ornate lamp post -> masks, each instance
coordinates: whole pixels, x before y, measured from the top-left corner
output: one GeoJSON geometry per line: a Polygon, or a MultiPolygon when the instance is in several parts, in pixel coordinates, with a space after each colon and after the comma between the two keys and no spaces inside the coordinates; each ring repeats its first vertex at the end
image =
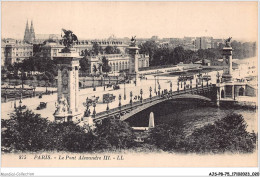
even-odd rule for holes
{"type": "Polygon", "coordinates": [[[179,79],[177,82],[177,90],[179,94],[179,79]]]}
{"type": "Polygon", "coordinates": [[[196,78],[196,88],[198,92],[198,78],[196,78]]]}
{"type": "Polygon", "coordinates": [[[157,92],[156,89],[156,76],[154,76],[155,81],[155,85],[154,92],[156,93],[157,92]]]}
{"type": "Polygon", "coordinates": [[[150,93],[150,99],[152,99],[152,93],[151,95],[152,89],[151,85],[149,89],[150,93]]]}
{"type": "Polygon", "coordinates": [[[119,94],[119,108],[121,108],[121,94],[119,94]]]}
{"type": "Polygon", "coordinates": [[[170,83],[170,94],[172,94],[172,80],[170,83]]]}
{"type": "Polygon", "coordinates": [[[132,107],[132,98],[133,94],[131,90],[130,93],[130,103],[132,107]]]}
{"type": "Polygon", "coordinates": [[[143,97],[142,99],[143,90],[141,88],[140,92],[141,98],[140,99],[142,104],[143,97]]]}
{"type": "Polygon", "coordinates": [[[126,76],[125,71],[124,74],[124,100],[126,100],[126,87],[125,89],[126,76]]]}
{"type": "Polygon", "coordinates": [[[159,97],[160,95],[160,91],[161,87],[159,83],[158,87],[159,93],[159,97]]]}
{"type": "Polygon", "coordinates": [[[13,94],[15,94],[14,105],[15,110],[16,108],[16,92],[13,94]]]}
{"type": "Polygon", "coordinates": [[[21,111],[22,105],[22,93],[21,91],[21,95],[19,103],[19,108],[21,111]]]}
{"type": "Polygon", "coordinates": [[[107,106],[106,110],[109,111],[109,99],[107,102],[107,106]]]}
{"type": "Polygon", "coordinates": [[[93,76],[93,91],[96,91],[95,82],[94,84],[95,78],[95,76],[93,76]]]}
{"type": "Polygon", "coordinates": [[[93,109],[94,107],[93,112],[93,118],[95,118],[96,112],[95,108],[96,106],[96,102],[94,100],[93,105],[93,109]]]}
{"type": "Polygon", "coordinates": [[[186,93],[186,78],[184,81],[184,90],[186,93]]]}

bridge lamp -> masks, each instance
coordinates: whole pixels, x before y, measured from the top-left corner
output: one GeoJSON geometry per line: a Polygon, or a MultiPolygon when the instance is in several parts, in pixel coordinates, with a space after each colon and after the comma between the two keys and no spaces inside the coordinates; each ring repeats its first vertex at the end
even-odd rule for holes
{"type": "Polygon", "coordinates": [[[130,92],[130,103],[132,106],[132,98],[133,94],[131,90],[130,92]]]}
{"type": "Polygon", "coordinates": [[[121,94],[119,94],[119,107],[121,107],[121,94]]]}
{"type": "Polygon", "coordinates": [[[19,104],[19,108],[21,111],[22,104],[22,100],[20,98],[19,104]]]}
{"type": "Polygon", "coordinates": [[[170,91],[172,94],[172,80],[170,83],[170,91]]]}
{"type": "Polygon", "coordinates": [[[124,71],[124,100],[126,100],[126,90],[125,86],[126,78],[126,73],[124,71]]]}
{"type": "Polygon", "coordinates": [[[156,94],[156,76],[154,76],[155,80],[155,86],[154,91],[156,94]]]}
{"type": "Polygon", "coordinates": [[[142,103],[142,98],[143,90],[141,88],[140,92],[141,96],[141,101],[142,103]]]}
{"type": "Polygon", "coordinates": [[[179,79],[177,82],[177,90],[179,93],[179,79]]]}
{"type": "Polygon", "coordinates": [[[109,111],[109,99],[107,102],[107,106],[106,110],[109,111]]]}
{"type": "Polygon", "coordinates": [[[149,89],[150,93],[150,100],[152,97],[151,91],[152,93],[152,88],[151,85],[149,89]]]}
{"type": "Polygon", "coordinates": [[[93,104],[93,108],[94,108],[93,112],[93,116],[95,119],[96,112],[95,108],[96,106],[96,102],[94,100],[93,104]]]}
{"type": "Polygon", "coordinates": [[[159,93],[159,97],[160,95],[160,91],[161,87],[159,83],[158,87],[159,93]]]}
{"type": "Polygon", "coordinates": [[[93,91],[97,91],[96,90],[94,82],[95,76],[93,76],[93,91]]]}

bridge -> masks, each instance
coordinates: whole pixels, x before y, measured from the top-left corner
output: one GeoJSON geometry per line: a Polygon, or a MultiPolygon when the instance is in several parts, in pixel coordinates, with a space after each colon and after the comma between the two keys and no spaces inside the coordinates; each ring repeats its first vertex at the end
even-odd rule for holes
{"type": "Polygon", "coordinates": [[[210,84],[210,85],[202,87],[202,86],[194,88],[187,89],[175,91],[174,92],[170,90],[169,92],[162,94],[157,95],[155,96],[151,96],[151,93],[149,98],[138,100],[140,101],[134,102],[133,103],[130,99],[130,103],[122,106],[119,105],[118,107],[112,109],[108,109],[107,111],[100,112],[91,116],[95,122],[101,121],[102,119],[109,118],[114,118],[119,119],[123,121],[144,110],[150,107],[155,105],[166,101],[183,99],[190,100],[199,100],[205,102],[210,102],[215,99],[213,98],[215,94],[211,94],[214,92],[215,85],[210,84]]]}

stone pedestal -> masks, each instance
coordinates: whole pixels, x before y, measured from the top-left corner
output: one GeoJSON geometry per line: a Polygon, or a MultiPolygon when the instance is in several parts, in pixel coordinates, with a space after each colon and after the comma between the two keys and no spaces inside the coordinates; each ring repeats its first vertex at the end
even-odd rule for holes
{"type": "Polygon", "coordinates": [[[58,56],[54,57],[54,61],[57,63],[58,67],[58,89],[57,99],[56,110],[54,114],[56,122],[57,121],[71,121],[76,122],[80,121],[81,116],[81,112],[79,110],[79,79],[78,75],[79,65],[79,61],[80,57],[78,53],[72,50],[70,53],[59,53],[58,56]]]}

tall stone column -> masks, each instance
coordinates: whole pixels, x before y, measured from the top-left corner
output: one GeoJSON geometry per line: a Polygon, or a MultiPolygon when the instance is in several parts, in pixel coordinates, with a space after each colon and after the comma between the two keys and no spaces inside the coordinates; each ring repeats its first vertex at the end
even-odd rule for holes
{"type": "Polygon", "coordinates": [[[56,110],[54,114],[55,118],[55,120],[60,121],[71,121],[69,120],[76,122],[80,120],[81,118],[81,114],[82,114],[78,108],[79,108],[79,95],[78,97],[79,87],[78,71],[79,67],[79,57],[78,53],[72,50],[72,51],[65,53],[59,53],[58,56],[54,57],[54,61],[58,64],[59,68],[58,73],[58,104],[56,110]]]}
{"type": "Polygon", "coordinates": [[[133,76],[134,78],[134,82],[135,80],[137,86],[139,83],[139,68],[138,63],[139,51],[140,49],[136,46],[130,45],[128,48],[130,57],[129,62],[129,74],[133,76]]]}
{"type": "Polygon", "coordinates": [[[224,64],[226,67],[224,70],[224,72],[222,76],[224,82],[231,82],[232,80],[232,48],[230,42],[231,38],[230,38],[226,40],[226,44],[224,48],[223,49],[223,56],[224,64]]]}

